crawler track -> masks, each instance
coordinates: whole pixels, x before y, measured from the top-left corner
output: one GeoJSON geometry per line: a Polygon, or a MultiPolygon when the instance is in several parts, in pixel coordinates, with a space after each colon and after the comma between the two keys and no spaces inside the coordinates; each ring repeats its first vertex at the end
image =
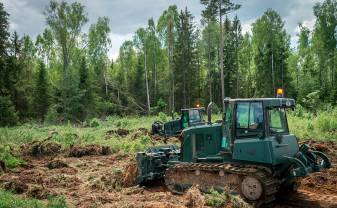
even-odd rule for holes
{"type": "Polygon", "coordinates": [[[267,204],[275,200],[275,195],[278,191],[279,187],[279,181],[272,176],[272,171],[266,167],[253,165],[241,165],[224,163],[218,164],[188,163],[183,164],[179,164],[168,169],[165,174],[165,183],[169,190],[175,193],[183,193],[186,189],[195,184],[198,184],[203,191],[207,191],[212,188],[223,191],[224,187],[229,187],[231,193],[239,194],[242,195],[241,182],[247,175],[255,178],[262,184],[263,192],[260,198],[254,201],[250,200],[245,200],[256,207],[259,207],[264,204],[267,204]]]}

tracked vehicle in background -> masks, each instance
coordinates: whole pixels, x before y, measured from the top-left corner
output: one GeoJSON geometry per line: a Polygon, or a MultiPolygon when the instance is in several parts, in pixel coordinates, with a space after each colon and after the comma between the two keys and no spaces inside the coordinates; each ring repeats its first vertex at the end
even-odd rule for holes
{"type": "Polygon", "coordinates": [[[165,122],[159,121],[155,121],[152,125],[151,133],[154,134],[158,134],[158,135],[167,137],[180,135],[179,134],[183,131],[182,130],[188,127],[194,126],[201,125],[205,124],[205,121],[203,117],[205,113],[205,108],[201,107],[197,107],[199,108],[193,108],[183,109],[181,110],[181,114],[179,118],[175,119],[172,118],[172,120],[164,123],[165,122]]]}
{"type": "Polygon", "coordinates": [[[310,148],[307,144],[299,146],[298,139],[289,132],[286,114],[286,108],[294,108],[296,102],[292,99],[282,98],[263,98],[259,99],[225,99],[225,114],[221,123],[211,123],[211,109],[210,104],[207,110],[208,114],[208,122],[202,125],[188,127],[182,131],[182,141],[180,149],[171,145],[151,148],[146,152],[137,153],[138,171],[137,180],[139,184],[158,178],[164,178],[166,186],[174,193],[182,193],[194,184],[198,184],[202,190],[207,191],[213,188],[220,191],[227,187],[234,193],[240,194],[246,201],[257,207],[273,201],[280,190],[289,189],[296,190],[296,179],[330,167],[331,163],[328,157],[323,153],[310,148]]]}

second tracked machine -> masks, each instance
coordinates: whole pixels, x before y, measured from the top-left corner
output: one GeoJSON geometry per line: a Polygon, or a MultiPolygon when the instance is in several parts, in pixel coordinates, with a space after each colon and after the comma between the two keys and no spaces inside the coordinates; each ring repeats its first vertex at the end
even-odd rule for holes
{"type": "Polygon", "coordinates": [[[311,148],[306,144],[299,145],[297,138],[289,132],[286,114],[286,108],[295,108],[295,100],[286,98],[262,98],[258,99],[224,99],[225,111],[222,122],[211,123],[211,104],[207,107],[208,121],[203,125],[189,127],[183,130],[180,149],[172,145],[151,148],[145,152],[137,153],[138,171],[137,181],[141,184],[154,179],[163,178],[168,189],[175,193],[182,193],[196,183],[204,191],[208,191],[213,188],[220,191],[229,186],[231,193],[241,195],[245,201],[257,207],[272,202],[281,190],[296,190],[296,180],[300,177],[305,177],[309,174],[331,167],[331,162],[325,154],[311,148]]]}

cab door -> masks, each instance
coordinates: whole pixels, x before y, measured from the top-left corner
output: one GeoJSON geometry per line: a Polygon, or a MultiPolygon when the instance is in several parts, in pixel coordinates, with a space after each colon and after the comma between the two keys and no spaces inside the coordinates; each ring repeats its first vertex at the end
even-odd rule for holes
{"type": "Polygon", "coordinates": [[[237,102],[236,106],[235,129],[235,139],[234,144],[233,159],[263,163],[272,163],[272,158],[269,146],[269,142],[265,140],[265,117],[262,102],[243,102],[237,102]]]}

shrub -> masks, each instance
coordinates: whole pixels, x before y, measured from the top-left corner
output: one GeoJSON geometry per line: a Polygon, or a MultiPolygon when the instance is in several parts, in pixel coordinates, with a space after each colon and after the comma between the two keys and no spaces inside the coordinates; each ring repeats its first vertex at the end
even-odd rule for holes
{"type": "Polygon", "coordinates": [[[167,122],[168,121],[168,117],[165,113],[161,112],[159,112],[158,116],[160,121],[167,122]]]}
{"type": "Polygon", "coordinates": [[[206,194],[206,204],[211,207],[216,208],[224,207],[228,202],[228,200],[229,200],[227,195],[223,193],[220,193],[216,191],[213,189],[211,189],[209,194],[206,194]]]}
{"type": "Polygon", "coordinates": [[[100,122],[97,118],[93,118],[90,122],[90,127],[95,128],[99,126],[100,126],[100,122]]]}

